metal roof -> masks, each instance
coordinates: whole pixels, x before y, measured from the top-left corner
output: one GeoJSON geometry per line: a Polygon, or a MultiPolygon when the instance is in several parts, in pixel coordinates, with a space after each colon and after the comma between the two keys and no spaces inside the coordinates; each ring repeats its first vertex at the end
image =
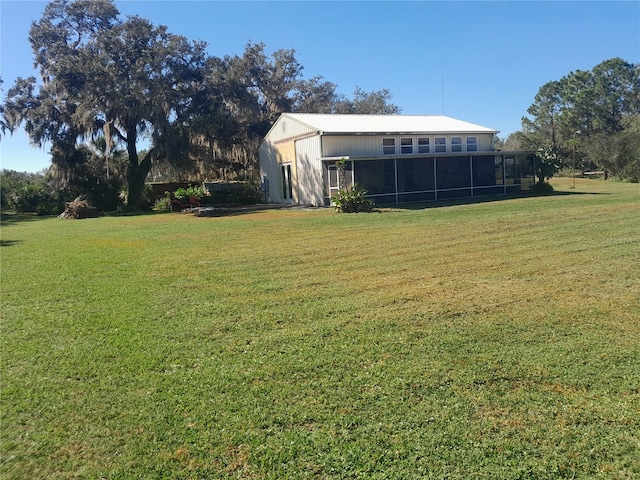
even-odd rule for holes
{"type": "Polygon", "coordinates": [[[496,134],[500,131],[445,116],[431,115],[369,115],[347,114],[320,114],[286,113],[281,117],[288,117],[324,134],[414,134],[483,133],[492,133],[496,134]]]}

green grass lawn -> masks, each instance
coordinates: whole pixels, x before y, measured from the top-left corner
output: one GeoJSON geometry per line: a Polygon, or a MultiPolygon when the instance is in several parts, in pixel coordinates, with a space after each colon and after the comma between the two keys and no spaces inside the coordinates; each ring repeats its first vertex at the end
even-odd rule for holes
{"type": "Polygon", "coordinates": [[[573,478],[640,479],[640,186],[578,179],[575,191],[567,179],[554,181],[558,195],[500,199],[494,201],[386,209],[370,214],[336,214],[329,209],[270,210],[217,217],[163,214],[70,221],[3,216],[1,233],[1,479],[359,478],[538,479],[573,478]]]}

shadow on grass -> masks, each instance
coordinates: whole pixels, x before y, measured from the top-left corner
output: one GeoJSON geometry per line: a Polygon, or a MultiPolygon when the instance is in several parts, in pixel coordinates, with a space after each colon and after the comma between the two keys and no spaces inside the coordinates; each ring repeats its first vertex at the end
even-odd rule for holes
{"type": "Polygon", "coordinates": [[[162,215],[172,213],[168,210],[142,210],[140,211],[120,211],[106,212],[100,215],[106,217],[123,217],[146,216],[151,216],[162,215]]]}
{"type": "Polygon", "coordinates": [[[16,245],[22,243],[22,241],[20,240],[8,240],[0,239],[0,247],[8,247],[16,245]]]}
{"type": "MultiPolygon", "coordinates": [[[[598,192],[566,191],[556,191],[548,193],[538,193],[532,192],[504,195],[497,195],[470,197],[466,197],[451,199],[399,204],[376,204],[374,211],[382,209],[409,210],[416,210],[461,205],[469,205],[503,201],[516,199],[561,196],[584,195],[609,195],[608,193],[598,192]]],[[[308,205],[274,204],[255,204],[257,205],[233,206],[207,206],[194,209],[185,210],[176,214],[191,214],[200,218],[238,216],[264,210],[291,209],[319,210],[333,207],[326,206],[316,207],[308,205]]]]}
{"type": "MultiPolygon", "coordinates": [[[[4,227],[19,223],[31,222],[54,218],[58,215],[39,215],[35,213],[18,213],[11,211],[2,211],[0,214],[0,225],[4,227]]],[[[171,213],[168,211],[163,211],[151,210],[149,211],[138,211],[124,212],[120,211],[101,213],[98,218],[101,217],[119,217],[142,216],[161,215],[171,213]]],[[[70,220],[77,220],[75,219],[67,219],[70,220]]]]}
{"type": "MultiPolygon", "coordinates": [[[[107,212],[99,215],[105,217],[126,217],[189,214],[202,218],[215,217],[224,217],[244,215],[264,210],[293,210],[297,209],[320,210],[334,207],[324,206],[316,207],[309,205],[283,204],[256,204],[252,205],[214,205],[185,210],[175,213],[168,210],[122,211],[107,212]]],[[[468,197],[420,202],[396,204],[376,204],[375,209],[413,210],[417,210],[451,206],[479,204],[526,198],[581,195],[611,195],[605,192],[568,191],[564,190],[547,193],[526,192],[515,194],[468,197]]],[[[0,215],[0,226],[8,226],[16,223],[36,221],[54,217],[50,216],[42,216],[31,213],[19,213],[2,211],[0,215]]]]}
{"type": "Polygon", "coordinates": [[[315,207],[299,205],[285,204],[256,204],[254,205],[241,205],[219,206],[207,206],[192,210],[186,210],[181,213],[194,213],[196,217],[201,217],[205,218],[210,217],[220,217],[235,216],[247,214],[265,210],[270,210],[301,209],[321,209],[327,207],[315,207]]]}
{"type": "Polygon", "coordinates": [[[52,218],[55,216],[49,215],[40,215],[33,213],[18,213],[10,211],[2,211],[0,214],[0,225],[4,227],[19,223],[32,222],[52,218]]]}
{"type": "Polygon", "coordinates": [[[380,208],[408,210],[417,210],[452,206],[463,205],[469,205],[498,202],[517,199],[579,195],[609,195],[609,193],[597,192],[565,191],[556,191],[547,193],[524,192],[515,194],[501,195],[492,195],[472,197],[467,197],[420,202],[397,204],[380,204],[376,206],[380,208]]]}

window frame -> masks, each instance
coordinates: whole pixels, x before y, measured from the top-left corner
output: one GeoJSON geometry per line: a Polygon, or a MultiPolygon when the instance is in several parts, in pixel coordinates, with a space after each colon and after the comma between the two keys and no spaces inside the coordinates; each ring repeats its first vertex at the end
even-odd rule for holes
{"type": "Polygon", "coordinates": [[[435,137],[434,148],[434,153],[446,153],[447,151],[447,141],[446,137],[435,137]]]}
{"type": "Polygon", "coordinates": [[[401,137],[400,140],[400,153],[403,154],[413,154],[413,137],[401,137]],[[405,143],[405,142],[409,142],[410,143],[405,143]]]}
{"type": "Polygon", "coordinates": [[[382,139],[382,151],[383,155],[395,155],[396,153],[396,138],[388,137],[382,139]],[[391,148],[393,148],[393,151],[387,151],[391,148]],[[388,141],[393,142],[390,144],[386,142],[390,142],[388,141]]]}
{"type": "Polygon", "coordinates": [[[466,151],[469,152],[477,152],[478,150],[478,140],[477,136],[470,136],[466,137],[466,151]],[[471,142],[469,141],[474,140],[471,142]]]}
{"type": "Polygon", "coordinates": [[[420,154],[425,153],[430,153],[430,137],[418,137],[417,142],[418,153],[420,154]],[[421,141],[423,141],[422,145],[421,141]]]}
{"type": "Polygon", "coordinates": [[[462,137],[460,136],[452,136],[451,139],[451,152],[456,152],[454,153],[462,152],[462,137]]]}

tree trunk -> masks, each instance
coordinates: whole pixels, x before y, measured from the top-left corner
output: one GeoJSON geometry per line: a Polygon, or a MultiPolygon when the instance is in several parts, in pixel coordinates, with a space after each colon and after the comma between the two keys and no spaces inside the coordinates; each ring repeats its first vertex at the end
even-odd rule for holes
{"type": "Polygon", "coordinates": [[[127,180],[128,185],[127,208],[130,210],[144,210],[149,208],[144,198],[144,187],[146,175],[139,167],[133,171],[130,169],[127,180]]]}
{"type": "Polygon", "coordinates": [[[137,137],[137,133],[134,129],[128,131],[127,140],[127,148],[129,160],[127,171],[127,184],[128,188],[127,203],[127,209],[132,210],[147,210],[149,206],[144,196],[144,191],[145,181],[151,166],[151,154],[153,147],[146,155],[142,162],[139,162],[136,143],[137,137]]]}

